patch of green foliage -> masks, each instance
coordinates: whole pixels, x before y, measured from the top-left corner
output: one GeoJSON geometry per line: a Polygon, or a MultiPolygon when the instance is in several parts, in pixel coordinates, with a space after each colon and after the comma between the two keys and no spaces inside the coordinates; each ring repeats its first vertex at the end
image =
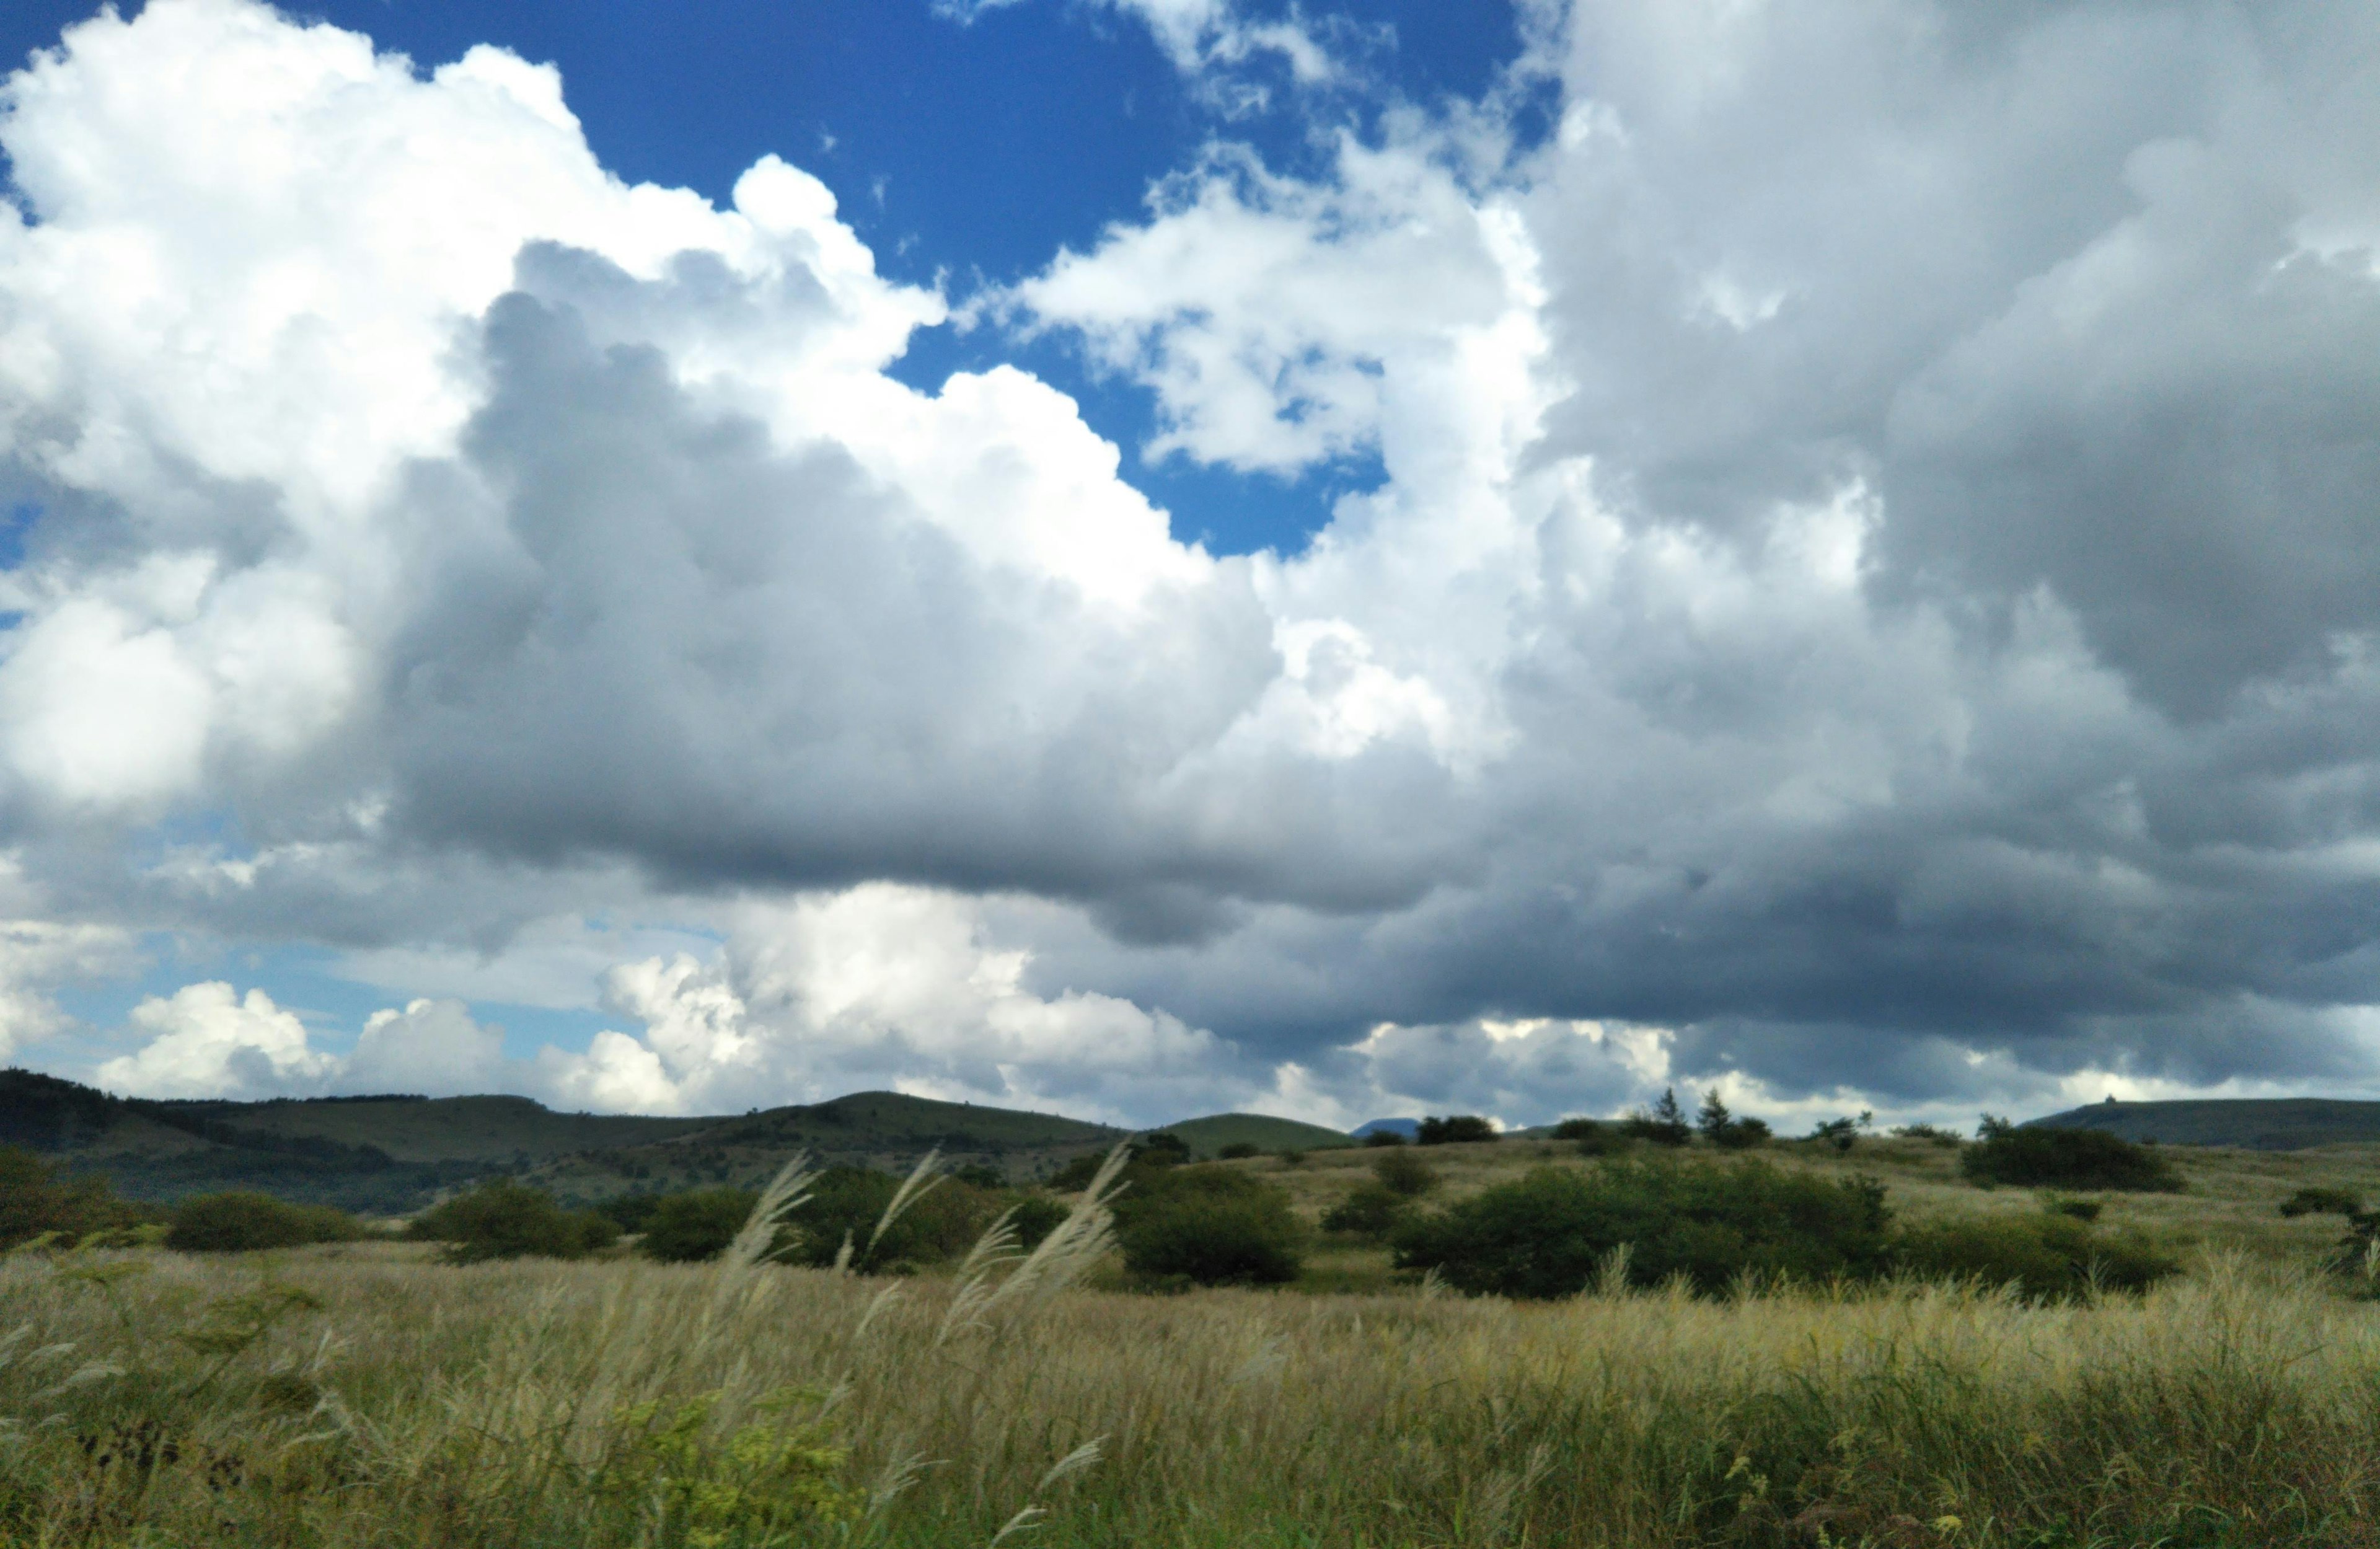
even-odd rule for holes
{"type": "Polygon", "coordinates": [[[366,1235],[361,1224],[346,1213],[329,1206],[291,1203],[260,1192],[237,1190],[189,1197],[172,1206],[164,1243],[168,1249],[188,1252],[235,1252],[276,1250],[319,1243],[355,1240],[366,1235]]]}
{"type": "Polygon", "coordinates": [[[1195,1166],[1146,1175],[1120,1197],[1115,1207],[1117,1238],[1128,1270],[1145,1283],[1159,1285],[1282,1284],[1294,1280],[1301,1270],[1304,1232],[1284,1189],[1245,1171],[1195,1166]]]}
{"type": "Polygon", "coordinates": [[[1420,1157],[1409,1151],[1400,1150],[1383,1155],[1376,1160],[1371,1170],[1378,1185],[1402,1199],[1415,1199],[1431,1191],[1440,1181],[1438,1172],[1420,1157]]]}
{"type": "Polygon", "coordinates": [[[611,1219],[593,1211],[565,1211],[546,1192],[506,1177],[488,1182],[425,1211],[408,1225],[407,1237],[446,1244],[446,1262],[459,1264],[527,1257],[569,1260],[582,1258],[615,1243],[620,1230],[611,1219]]]}
{"type": "Polygon", "coordinates": [[[1883,1186],[1867,1178],[1824,1179],[1747,1160],[1725,1166],[1609,1163],[1587,1172],[1541,1168],[1434,1214],[1414,1218],[1396,1229],[1393,1245],[1399,1268],[1436,1270],[1448,1284],[1467,1291],[1551,1299],[1580,1292],[1624,1246],[1624,1275],[1631,1286],[1655,1287],[1678,1275],[1703,1294],[1719,1294],[1745,1275],[1812,1283],[1872,1277],[1888,1267],[1883,1186]]]}
{"type": "Polygon", "coordinates": [[[1589,1118],[1578,1117],[1562,1120],[1554,1129],[1555,1139],[1574,1142],[1580,1155],[1595,1158],[1615,1155],[1626,1151],[1633,1142],[1620,1126],[1589,1118]]]}
{"type": "Polygon", "coordinates": [[[1962,1151],[1961,1173],[1975,1184],[2143,1192],[2180,1192],[2185,1184],[2172,1165],[2152,1150],[2102,1130],[2080,1128],[2018,1128],[1985,1115],[1980,1140],[1962,1151]]]}
{"type": "Polygon", "coordinates": [[[1690,1141],[1692,1128],[1672,1089],[1665,1089],[1663,1095],[1649,1110],[1634,1110],[1621,1120],[1619,1127],[1622,1138],[1667,1147],[1682,1147],[1690,1141]]]}
{"type": "Polygon", "coordinates": [[[1455,1115],[1443,1116],[1426,1116],[1420,1120],[1415,1136],[1416,1144],[1425,1146],[1451,1143],[1472,1143],[1496,1140],[1499,1137],[1494,1125],[1483,1116],[1455,1115]]]}
{"type": "Polygon", "coordinates": [[[1262,1148],[1252,1141],[1240,1141],[1227,1144],[1221,1147],[1217,1153],[1220,1160],[1237,1160],[1252,1158],[1262,1154],[1262,1148]]]}
{"type": "Polygon", "coordinates": [[[637,1250],[644,1257],[662,1262],[702,1262],[717,1258],[735,1238],[751,1214],[759,1197],[754,1191],[729,1188],[689,1190],[659,1197],[646,1215],[637,1250]]]}
{"type": "Polygon", "coordinates": [[[1747,1150],[1766,1142],[1773,1137],[1770,1127],[1761,1118],[1733,1116],[1715,1088],[1705,1094],[1695,1126],[1706,1141],[1722,1150],[1747,1150]]]}
{"type": "Polygon", "coordinates": [[[914,1196],[897,1218],[879,1228],[903,1181],[889,1173],[853,1167],[827,1168],[810,1186],[808,1198],[787,1215],[778,1239],[777,1256],[786,1262],[823,1267],[834,1264],[847,1239],[851,1246],[850,1266],[863,1270],[895,1271],[941,1262],[965,1253],[1004,1207],[995,1192],[947,1177],[914,1196]]]}
{"type": "Polygon", "coordinates": [[[1839,1153],[1847,1153],[1855,1148],[1862,1134],[1873,1125],[1873,1112],[1864,1110],[1855,1117],[1838,1117],[1816,1124],[1808,1139],[1828,1144],[1839,1153]]]}
{"type": "Polygon", "coordinates": [[[1013,1207],[1010,1217],[1012,1227],[1015,1230],[1020,1247],[1029,1251],[1039,1245],[1069,1214],[1068,1207],[1046,1193],[1034,1192],[1024,1195],[1013,1207]]]}
{"type": "Polygon", "coordinates": [[[1394,1130],[1378,1129],[1366,1132],[1363,1138],[1363,1144],[1368,1148],[1400,1147],[1407,1143],[1405,1137],[1394,1130]]]}
{"type": "Polygon", "coordinates": [[[67,1178],[61,1168],[21,1147],[0,1144],[0,1250],[46,1235],[73,1239],[128,1230],[140,1223],[139,1209],[116,1198],[103,1177],[67,1178]]]}
{"type": "Polygon", "coordinates": [[[2095,1231],[2088,1220],[2046,1210],[2038,1215],[2006,1215],[1936,1221],[1905,1226],[1894,1234],[1891,1251],[1897,1267],[1916,1277],[2014,1287],[2027,1300],[2079,1299],[2094,1290],[2139,1292],[2181,1271],[2180,1262],[2137,1233],[2107,1234],[2095,1231]]]}
{"type": "Polygon", "coordinates": [[[1372,1238],[1386,1237],[1402,1221],[1410,1206],[1409,1198],[1376,1182],[1359,1185],[1319,1218],[1324,1231],[1372,1238]]]}
{"type": "Polygon", "coordinates": [[[2308,1214],[2333,1214],[2352,1218],[2363,1211],[2363,1200],[2357,1192],[2340,1188],[2311,1186],[2299,1189],[2280,1203],[2277,1213],[2284,1217],[2295,1218],[2308,1214]]]}

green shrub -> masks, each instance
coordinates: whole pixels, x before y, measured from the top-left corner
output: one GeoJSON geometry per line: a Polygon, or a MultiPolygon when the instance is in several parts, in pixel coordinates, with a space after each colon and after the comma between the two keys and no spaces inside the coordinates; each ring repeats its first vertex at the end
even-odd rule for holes
{"type": "Polygon", "coordinates": [[[1497,1140],[1498,1133],[1491,1122],[1482,1116],[1456,1115],[1444,1116],[1426,1116],[1420,1121],[1415,1137],[1416,1143],[1425,1146],[1451,1143],[1471,1143],[1497,1140]]]}
{"type": "Polygon", "coordinates": [[[1541,1168],[1433,1215],[1414,1218],[1396,1229],[1394,1244],[1399,1267],[1434,1270],[1457,1289],[1545,1299],[1575,1294],[1624,1245],[1628,1283],[1646,1287],[1681,1275],[1699,1292],[1718,1295],[1746,1273],[1811,1282],[1870,1277],[1888,1268],[1883,1187],[1869,1178],[1822,1179],[1748,1160],[1727,1165],[1608,1163],[1588,1173],[1541,1168]]]}
{"type": "Polygon", "coordinates": [[[1145,1135],[1132,1143],[1130,1153],[1135,1161],[1149,1165],[1163,1166],[1184,1165],[1194,1160],[1194,1153],[1188,1143],[1180,1137],[1169,1132],[1160,1131],[1145,1135]]]}
{"type": "Polygon", "coordinates": [[[2325,1187],[2305,1187],[2298,1189],[2279,1204],[2278,1213],[2284,1217],[2294,1218],[2308,1214],[2332,1214],[2351,1217],[2362,1212],[2364,1202],[2360,1195],[2349,1189],[2325,1187]]]}
{"type": "Polygon", "coordinates": [[[1365,1146],[1374,1148],[1399,1147],[1407,1143],[1405,1138],[1395,1130],[1371,1130],[1363,1137],[1365,1146]]]}
{"type": "Polygon", "coordinates": [[[2127,1191],[2180,1192],[2185,1185],[2170,1163],[2152,1151],[2107,1132],[2090,1128],[2016,1128],[1995,1123],[1979,1142],[1965,1149],[1961,1157],[1961,1172],[1976,1184],[2127,1191]]]}
{"type": "Polygon", "coordinates": [[[715,1260],[735,1238],[751,1214],[759,1198],[753,1191],[729,1188],[690,1190],[660,1197],[647,1216],[637,1250],[645,1257],[661,1262],[696,1262],[715,1260]]]}
{"type": "Polygon", "coordinates": [[[1932,1222],[1902,1228],[1893,1236],[1892,1254],[1899,1268],[1920,1278],[1973,1281],[1993,1286],[2012,1285],[2030,1300],[2078,1299],[2095,1286],[2103,1289],[2139,1292],[2180,1271],[2180,1263],[2136,1233],[2109,1236],[2095,1232],[2087,1222],[2070,1215],[2045,1212],[2037,1215],[2010,1215],[1932,1222]]]}
{"type": "Polygon", "coordinates": [[[1417,1198],[1436,1188],[1439,1181],[1437,1171],[1411,1151],[1398,1150],[1378,1158],[1371,1169],[1378,1186],[1402,1198],[1417,1198]]]}
{"type": "Polygon", "coordinates": [[[2086,1223],[2096,1222],[2104,1212],[2104,1202],[2096,1200],[2058,1199],[2053,1198],[2045,1201],[2044,1208],[2052,1214],[2066,1216],[2086,1223]]]}
{"type": "Polygon", "coordinates": [[[1038,1246],[1070,1214],[1067,1206],[1047,1194],[1035,1192],[1025,1195],[1013,1208],[1011,1223],[1017,1235],[1019,1245],[1028,1250],[1038,1246]]]}
{"type": "Polygon", "coordinates": [[[879,1226],[902,1186],[902,1177],[873,1170],[841,1166],[826,1169],[811,1186],[809,1198],[788,1215],[778,1238],[778,1257],[820,1268],[834,1263],[847,1238],[852,1247],[851,1265],[865,1270],[892,1270],[940,1262],[966,1252],[1003,1208],[995,1193],[947,1177],[913,1198],[899,1215],[879,1234],[879,1226]]]}
{"type": "Polygon", "coordinates": [[[115,1197],[104,1177],[68,1179],[58,1167],[22,1147],[0,1144],[0,1250],[47,1234],[78,1240],[94,1234],[128,1231],[140,1220],[140,1209],[115,1197]]]}
{"type": "Polygon", "coordinates": [[[1563,1121],[1555,1128],[1555,1139],[1574,1142],[1579,1154],[1592,1158],[1616,1155],[1627,1150],[1633,1142],[1621,1126],[1586,1118],[1571,1118],[1563,1121]]]}
{"type": "Polygon", "coordinates": [[[413,1220],[407,1232],[409,1238],[445,1243],[448,1262],[464,1263],[525,1257],[578,1259],[615,1243],[620,1233],[614,1222],[599,1213],[565,1211],[547,1192],[509,1178],[498,1178],[436,1205],[413,1220]]]}
{"type": "Polygon", "coordinates": [[[641,1192],[615,1196],[600,1201],[589,1208],[612,1221],[623,1233],[635,1234],[643,1232],[652,1214],[666,1195],[656,1192],[641,1192]]]}
{"type": "Polygon", "coordinates": [[[346,1213],[327,1206],[293,1204],[258,1191],[228,1191],[186,1198],[172,1208],[164,1246],[181,1252],[229,1252],[276,1250],[318,1243],[354,1240],[364,1235],[362,1226],[346,1213]]]}
{"type": "Polygon", "coordinates": [[[1196,1168],[1151,1178],[1149,1187],[1125,1193],[1116,1205],[1117,1236],[1128,1270],[1146,1281],[1205,1285],[1283,1283],[1295,1279],[1301,1268],[1302,1230],[1283,1189],[1245,1171],[1196,1168]]]}
{"type": "Polygon", "coordinates": [[[1373,1238],[1386,1237],[1401,1222],[1409,1207],[1409,1197],[1378,1183],[1368,1183],[1357,1187],[1322,1215],[1320,1223],[1325,1231],[1373,1238]]]}
{"type": "Polygon", "coordinates": [[[1946,1128],[1924,1122],[1894,1127],[1888,1133],[1897,1138],[1921,1140],[1938,1147],[1955,1147],[1963,1143],[1962,1137],[1946,1128]]]}
{"type": "Polygon", "coordinates": [[[1855,1148],[1861,1134],[1872,1125],[1872,1112],[1864,1111],[1855,1117],[1840,1117],[1821,1122],[1815,1126],[1808,1139],[1827,1143],[1840,1153],[1847,1153],[1855,1148]]]}
{"type": "Polygon", "coordinates": [[[1262,1153],[1262,1148],[1255,1143],[1247,1141],[1239,1141],[1223,1145],[1217,1153],[1220,1160],[1239,1160],[1256,1157],[1262,1153]]]}
{"type": "Polygon", "coordinates": [[[1096,1176],[1106,1158],[1106,1153],[1090,1153],[1074,1158],[1062,1166],[1046,1180],[1046,1187],[1054,1192],[1063,1193],[1076,1192],[1087,1187],[1096,1176]]]}

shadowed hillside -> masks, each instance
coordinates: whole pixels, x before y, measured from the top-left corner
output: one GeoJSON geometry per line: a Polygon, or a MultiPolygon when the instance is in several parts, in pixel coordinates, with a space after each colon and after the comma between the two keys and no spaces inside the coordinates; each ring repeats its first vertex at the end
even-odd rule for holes
{"type": "Polygon", "coordinates": [[[2295,1098],[2266,1100],[2200,1100],[2100,1103],[2029,1121],[2038,1127],[2102,1129],[2136,1141],[2277,1151],[2380,1141],[2380,1102],[2295,1098]]]}

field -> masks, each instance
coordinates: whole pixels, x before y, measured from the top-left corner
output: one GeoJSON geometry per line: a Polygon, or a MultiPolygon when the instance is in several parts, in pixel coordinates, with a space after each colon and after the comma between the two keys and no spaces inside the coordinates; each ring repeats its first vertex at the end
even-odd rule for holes
{"type": "MultiPolygon", "coordinates": [[[[266,1257],[18,1253],[0,1262],[0,1541],[14,1543],[1180,1545],[2380,1545],[2380,1313],[2309,1272],[2338,1222],[2279,1220],[2272,1204],[2301,1183],[2362,1183],[2380,1156],[2361,1149],[2298,1154],[2180,1153],[2191,1192],[2117,1201],[2108,1210],[2191,1246],[2192,1273],[2142,1298],[2033,1308],[1977,1287],[1775,1292],[1717,1301],[1606,1289],[1548,1305],[1456,1298],[1393,1280],[1378,1250],[1334,1250],[1298,1291],[1140,1296],[1061,1284],[1086,1258],[975,1317],[950,1315],[963,1275],[883,1281],[769,1266],[526,1262],[448,1268],[414,1245],[359,1243],[266,1257]]],[[[2036,1208],[2034,1195],[1959,1185],[1949,1150],[1894,1140],[1852,1155],[1778,1147],[1781,1166],[1872,1170],[1903,1213],[2036,1208]]],[[[1315,1213],[1363,1177],[1364,1152],[1250,1160],[1315,1213]]],[[[1430,1149],[1448,1198],[1540,1160],[1538,1141],[1430,1149]]]]}

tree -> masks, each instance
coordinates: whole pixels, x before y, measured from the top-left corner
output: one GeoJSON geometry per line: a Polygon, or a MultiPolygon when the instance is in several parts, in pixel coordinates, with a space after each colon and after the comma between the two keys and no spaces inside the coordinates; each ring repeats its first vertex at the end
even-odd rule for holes
{"type": "Polygon", "coordinates": [[[1623,1136],[1658,1145],[1676,1147],[1685,1145],[1693,1132],[1673,1089],[1665,1089],[1664,1093],[1649,1111],[1633,1111],[1621,1121],[1621,1129],[1623,1136]]]}
{"type": "Polygon", "coordinates": [[[715,1259],[736,1237],[757,1203],[758,1195],[748,1190],[723,1188],[684,1191],[660,1198],[645,1218],[638,1250],[646,1258],[663,1262],[699,1262],[715,1259]]]}
{"type": "Polygon", "coordinates": [[[1441,1116],[1426,1116],[1419,1123],[1415,1141],[1421,1145],[1495,1141],[1499,1137],[1492,1123],[1484,1116],[1468,1115],[1441,1116]]]}
{"type": "Polygon", "coordinates": [[[1704,1096],[1695,1123],[1696,1128],[1706,1140],[1717,1144],[1734,1122],[1732,1114],[1723,1101],[1718,1089],[1712,1088],[1704,1096]]]}

